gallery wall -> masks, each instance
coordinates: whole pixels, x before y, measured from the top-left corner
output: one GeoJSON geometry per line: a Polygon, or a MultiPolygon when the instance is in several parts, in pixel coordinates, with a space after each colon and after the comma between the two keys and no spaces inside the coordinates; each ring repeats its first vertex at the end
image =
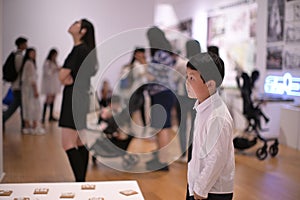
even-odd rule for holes
{"type": "MultiPolygon", "coordinates": [[[[116,0],[91,0],[87,1],[81,0],[66,0],[62,1],[58,0],[47,1],[33,0],[0,0],[0,30],[1,34],[0,43],[0,59],[1,63],[15,47],[14,42],[17,37],[22,36],[28,38],[28,45],[37,49],[37,64],[40,83],[41,82],[42,72],[42,66],[50,48],[55,47],[59,51],[58,60],[58,64],[63,64],[63,61],[71,50],[73,43],[71,36],[67,31],[72,23],[82,18],[87,18],[94,24],[95,28],[97,46],[101,49],[100,54],[107,55],[106,51],[112,51],[113,47],[117,49],[123,45],[127,45],[125,49],[133,49],[137,46],[144,46],[148,45],[145,32],[146,28],[153,25],[154,0],[130,0],[130,3],[116,0]],[[135,29],[139,29],[135,35],[134,40],[126,41],[126,37],[119,37],[125,32],[129,31],[134,32],[135,29]],[[102,49],[103,46],[111,49],[102,49]]],[[[131,57],[122,55],[122,59],[118,59],[118,62],[114,62],[108,67],[114,68],[113,73],[109,74],[109,79],[112,83],[117,80],[119,76],[119,71],[124,62],[128,62],[131,57]]],[[[0,181],[3,174],[3,161],[2,134],[2,120],[0,120],[0,181]]],[[[61,94],[56,98],[55,110],[58,115],[61,102],[61,94]]],[[[104,67],[100,61],[100,67],[104,67]]],[[[2,78],[2,69],[0,74],[2,78]]],[[[121,55],[114,55],[117,57],[121,55]]],[[[2,104],[0,108],[2,111],[2,104]]]]}
{"type": "MultiPolygon", "coordinates": [[[[58,48],[58,62],[61,66],[65,58],[71,50],[73,42],[71,36],[67,31],[72,23],[82,18],[87,18],[95,25],[96,42],[99,49],[98,54],[103,55],[113,49],[120,49],[123,44],[119,37],[125,32],[131,31],[142,28],[131,43],[124,41],[129,49],[133,49],[137,46],[143,46],[148,45],[144,28],[147,28],[153,25],[154,0],[130,0],[130,2],[114,0],[91,0],[87,1],[81,0],[66,0],[62,1],[58,0],[49,1],[29,0],[15,0],[11,1],[1,0],[3,3],[3,34],[2,57],[7,57],[11,50],[15,49],[14,42],[17,37],[21,35],[28,38],[28,45],[36,48],[37,52],[37,63],[39,79],[41,83],[42,65],[51,47],[58,48]],[[115,46],[107,45],[102,45],[106,43],[114,44],[115,46]],[[119,43],[112,42],[117,38],[119,43]],[[101,48],[105,46],[106,50],[101,48]]],[[[109,67],[114,69],[113,73],[109,74],[108,78],[113,83],[118,79],[121,66],[130,59],[129,55],[121,58],[114,62],[109,67]]],[[[57,113],[59,112],[60,98],[55,102],[55,109],[57,113]]],[[[100,64],[102,68],[108,67],[103,65],[101,58],[100,64]]],[[[118,57],[122,55],[114,55],[118,57]]]]}
{"type": "MultiPolygon", "coordinates": [[[[299,52],[300,36],[300,22],[299,18],[300,0],[273,0],[265,1],[245,0],[223,1],[225,0],[200,1],[190,0],[177,3],[173,5],[176,11],[177,16],[180,21],[188,19],[193,19],[193,37],[200,41],[203,50],[206,50],[207,40],[207,17],[211,16],[211,13],[226,13],[227,12],[236,13],[231,10],[248,7],[253,10],[253,4],[256,4],[256,23],[255,27],[256,37],[254,42],[255,48],[255,63],[245,66],[245,70],[250,73],[252,69],[258,69],[260,73],[260,77],[257,83],[259,92],[260,94],[265,92],[264,86],[266,77],[272,75],[283,77],[284,74],[288,72],[294,77],[300,77],[300,56],[299,52]],[[270,16],[273,10],[275,10],[275,20],[277,17],[281,24],[279,36],[277,39],[270,32],[270,16]],[[278,60],[274,66],[268,59],[272,54],[279,55],[279,62],[278,60]],[[288,65],[287,63],[294,63],[288,65]]],[[[233,79],[235,72],[228,72],[231,76],[229,80],[225,78],[224,85],[227,87],[236,87],[233,79]]],[[[225,57],[228,52],[220,48],[221,56],[225,57]]],[[[243,54],[253,54],[253,51],[239,52],[243,54]]],[[[233,68],[234,63],[227,62],[226,64],[233,68]]],[[[299,97],[291,95],[298,103],[299,97]]],[[[232,38],[238,37],[241,35],[232,35],[232,38]]]]}

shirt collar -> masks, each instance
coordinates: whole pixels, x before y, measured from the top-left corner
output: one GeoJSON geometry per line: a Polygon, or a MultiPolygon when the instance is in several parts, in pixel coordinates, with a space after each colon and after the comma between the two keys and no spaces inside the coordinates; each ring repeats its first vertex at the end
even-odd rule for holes
{"type": "Polygon", "coordinates": [[[196,101],[194,106],[193,109],[194,109],[198,112],[201,112],[205,110],[213,103],[217,101],[220,97],[218,93],[219,92],[216,92],[208,98],[202,102],[200,104],[199,100],[196,101]]]}

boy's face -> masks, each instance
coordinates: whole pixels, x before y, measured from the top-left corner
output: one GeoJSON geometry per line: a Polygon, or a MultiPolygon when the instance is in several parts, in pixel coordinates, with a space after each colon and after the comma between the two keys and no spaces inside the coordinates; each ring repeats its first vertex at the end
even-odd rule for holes
{"type": "Polygon", "coordinates": [[[197,70],[193,70],[187,67],[186,72],[186,87],[188,95],[188,97],[193,99],[197,99],[201,102],[205,100],[208,96],[209,98],[209,93],[208,88],[201,76],[199,72],[197,70]]]}

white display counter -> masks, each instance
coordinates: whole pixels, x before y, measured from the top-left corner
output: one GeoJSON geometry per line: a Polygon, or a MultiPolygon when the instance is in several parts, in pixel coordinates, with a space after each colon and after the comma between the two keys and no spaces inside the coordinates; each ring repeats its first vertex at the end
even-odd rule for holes
{"type": "Polygon", "coordinates": [[[74,182],[52,183],[31,183],[9,184],[0,184],[0,200],[12,200],[16,199],[19,200],[29,198],[28,200],[58,200],[62,199],[77,200],[100,200],[102,196],[103,200],[144,200],[142,193],[136,181],[106,181],[102,182],[74,182]],[[38,190],[41,192],[48,190],[47,194],[34,194],[34,192],[38,190]],[[12,190],[12,193],[8,196],[1,196],[3,192],[7,192],[12,190]],[[134,191],[135,194],[129,195],[123,194],[120,192],[127,192],[130,191],[134,191]],[[67,194],[75,196],[73,198],[69,197],[62,198],[61,196],[67,194]],[[92,189],[82,189],[86,186],[90,187],[91,186],[96,188],[92,189]]]}
{"type": "Polygon", "coordinates": [[[280,134],[279,139],[281,143],[287,146],[300,150],[300,107],[298,106],[289,105],[281,106],[280,132],[280,134]]]}

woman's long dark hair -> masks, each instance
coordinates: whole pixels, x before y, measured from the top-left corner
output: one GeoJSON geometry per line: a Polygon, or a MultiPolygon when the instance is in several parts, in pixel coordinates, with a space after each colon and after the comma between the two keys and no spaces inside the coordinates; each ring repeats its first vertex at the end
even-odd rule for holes
{"type": "Polygon", "coordinates": [[[36,62],[34,58],[34,60],[29,57],[30,52],[35,51],[35,49],[33,48],[27,48],[23,59],[22,68],[23,70],[24,64],[25,64],[27,60],[32,60],[34,64],[34,65],[36,69],[36,62]]]}
{"type": "Polygon", "coordinates": [[[88,47],[90,51],[94,49],[95,47],[95,34],[94,27],[92,23],[86,19],[82,19],[81,22],[81,29],[86,29],[86,33],[85,34],[81,39],[88,47]]]}
{"type": "Polygon", "coordinates": [[[48,60],[52,61],[52,57],[56,54],[57,54],[57,50],[53,48],[53,49],[50,50],[46,59],[47,60],[48,60]]]}
{"type": "Polygon", "coordinates": [[[131,66],[135,61],[136,60],[135,55],[138,51],[139,52],[145,53],[145,48],[143,48],[137,47],[134,51],[133,56],[132,54],[132,58],[130,64],[131,66]]]}
{"type": "Polygon", "coordinates": [[[90,75],[95,75],[98,69],[98,63],[96,47],[95,42],[95,32],[94,27],[92,23],[86,19],[82,19],[81,22],[81,29],[86,29],[86,33],[82,36],[81,41],[85,44],[87,45],[89,52],[88,58],[89,62],[90,75]]]}

